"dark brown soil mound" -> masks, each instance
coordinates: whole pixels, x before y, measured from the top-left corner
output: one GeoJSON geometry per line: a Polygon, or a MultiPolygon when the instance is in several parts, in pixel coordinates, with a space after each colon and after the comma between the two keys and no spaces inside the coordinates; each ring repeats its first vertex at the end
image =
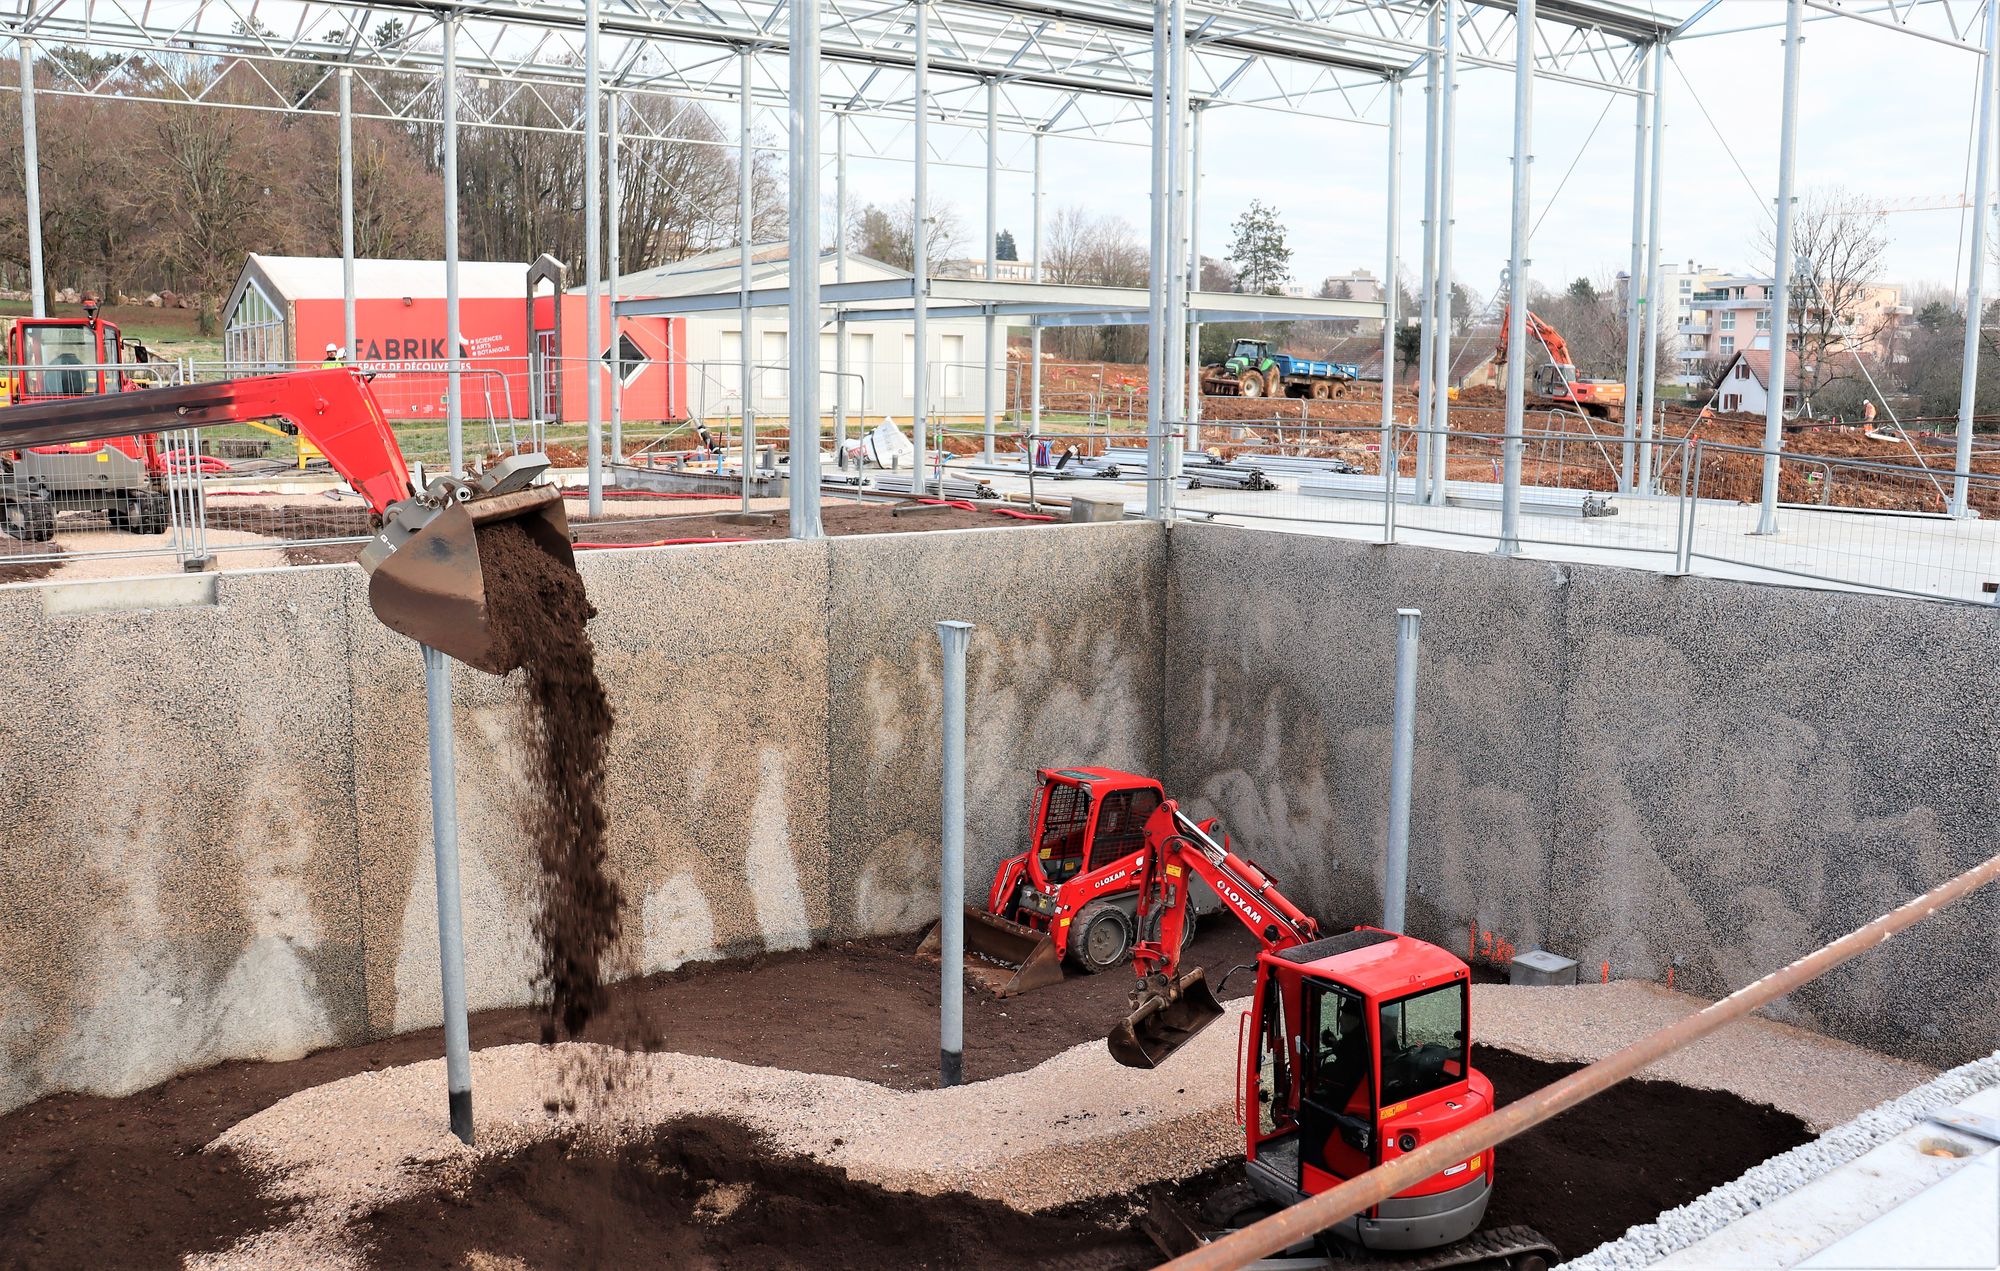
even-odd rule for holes
{"type": "Polygon", "coordinates": [[[877,1271],[885,1267],[1063,1268],[1094,1271],[1152,1266],[1158,1259],[1115,1222],[1107,1228],[1075,1215],[1027,1216],[998,1203],[961,1194],[933,1197],[887,1191],[814,1160],[778,1153],[748,1129],[727,1120],[699,1118],[667,1125],[642,1142],[615,1153],[565,1140],[547,1142],[485,1165],[460,1193],[418,1197],[381,1210],[364,1225],[375,1265],[387,1268],[462,1268],[469,1252],[485,1252],[541,1268],[658,1267],[877,1271]]]}
{"type": "Polygon", "coordinates": [[[607,873],[603,797],[605,750],[614,716],[595,669],[594,649],[585,626],[595,614],[578,573],[544,551],[521,524],[503,520],[480,528],[479,548],[498,660],[524,671],[532,790],[521,811],[540,869],[538,908],[533,927],[540,951],[539,982],[549,1001],[543,1040],[575,1036],[604,1004],[604,961],[620,932],[624,898],[619,884],[607,873]]]}

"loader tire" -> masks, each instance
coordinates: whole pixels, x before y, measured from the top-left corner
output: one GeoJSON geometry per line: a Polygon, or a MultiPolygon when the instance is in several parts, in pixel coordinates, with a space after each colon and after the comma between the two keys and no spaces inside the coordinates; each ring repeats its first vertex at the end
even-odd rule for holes
{"type": "Polygon", "coordinates": [[[1259,372],[1252,370],[1244,373],[1238,380],[1238,395],[1248,398],[1262,398],[1265,393],[1265,381],[1259,372]]]}
{"type": "Polygon", "coordinates": [[[1072,959],[1080,969],[1091,975],[1114,970],[1126,962],[1130,955],[1133,939],[1132,922],[1121,909],[1107,901],[1095,901],[1085,906],[1072,925],[1068,941],[1068,949],[1072,959]]]}

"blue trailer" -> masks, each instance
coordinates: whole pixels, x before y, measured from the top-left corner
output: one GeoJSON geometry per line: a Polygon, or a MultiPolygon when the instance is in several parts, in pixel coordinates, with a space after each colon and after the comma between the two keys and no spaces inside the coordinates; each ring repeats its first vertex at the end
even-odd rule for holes
{"type": "Polygon", "coordinates": [[[1226,360],[1202,368],[1202,390],[1205,394],[1248,397],[1281,396],[1300,398],[1330,399],[1339,395],[1342,385],[1359,378],[1360,368],[1354,364],[1310,360],[1270,352],[1269,341],[1245,338],[1236,340],[1226,360]]]}

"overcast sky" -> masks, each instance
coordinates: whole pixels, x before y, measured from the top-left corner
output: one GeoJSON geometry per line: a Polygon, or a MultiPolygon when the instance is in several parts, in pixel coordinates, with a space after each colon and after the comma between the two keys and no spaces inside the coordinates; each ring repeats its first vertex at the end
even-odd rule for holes
{"type": "MultiPolygon", "coordinates": [[[[1883,201],[1969,194],[1975,57],[1956,49],[1846,19],[1808,22],[1802,64],[1798,179],[1801,190],[1835,185],[1883,201]]],[[[1764,273],[1755,243],[1777,184],[1783,32],[1768,30],[1678,41],[1667,64],[1662,248],[1669,259],[1764,273]]],[[[1326,275],[1359,267],[1379,273],[1384,260],[1385,128],[1323,122],[1246,108],[1208,112],[1198,232],[1206,255],[1226,254],[1232,220],[1256,197],[1277,207],[1289,232],[1295,280],[1314,287],[1326,275]]],[[[1634,110],[1632,99],[1543,80],[1536,83],[1532,203],[1538,218],[1529,276],[1554,288],[1579,275],[1608,276],[1626,267],[1629,255],[1634,110]]],[[[1460,79],[1454,274],[1484,294],[1492,293],[1508,253],[1512,76],[1504,71],[1465,68],[1460,79]]],[[[1145,235],[1148,150],[1052,138],[1045,147],[1047,212],[1074,202],[1122,216],[1145,235]]],[[[1888,218],[1887,281],[1961,285],[1965,212],[1901,212],[1888,218]]],[[[1420,78],[1405,90],[1403,259],[1413,264],[1420,238],[1423,97],[1420,78]]],[[[934,170],[931,191],[955,204],[976,254],[984,204],[982,175],[975,171],[934,170]]],[[[908,166],[865,162],[852,169],[858,201],[908,198],[908,166]]],[[[1027,254],[1031,183],[1024,171],[1002,177],[999,219],[1027,254]]],[[[1718,30],[1784,12],[1780,0],[1729,0],[1701,25],[1718,30]]]]}

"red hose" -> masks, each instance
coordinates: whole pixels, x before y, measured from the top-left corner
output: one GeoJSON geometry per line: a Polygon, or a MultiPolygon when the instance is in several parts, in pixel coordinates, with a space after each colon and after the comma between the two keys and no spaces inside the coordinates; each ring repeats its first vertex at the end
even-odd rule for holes
{"type": "Polygon", "coordinates": [[[1053,522],[1058,519],[1051,515],[1035,513],[1031,513],[1010,508],[993,508],[992,511],[996,514],[1018,520],[1032,522],[1053,522]]]}

